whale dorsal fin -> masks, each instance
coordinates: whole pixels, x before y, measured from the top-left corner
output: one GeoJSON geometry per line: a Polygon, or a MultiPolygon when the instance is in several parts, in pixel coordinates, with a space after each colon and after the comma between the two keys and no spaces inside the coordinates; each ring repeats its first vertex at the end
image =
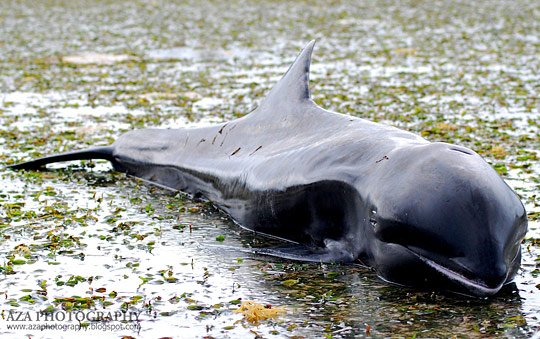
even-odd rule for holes
{"type": "Polygon", "coordinates": [[[302,103],[311,102],[310,98],[309,83],[309,75],[312,52],[315,44],[315,40],[311,40],[304,48],[279,82],[273,87],[269,93],[261,103],[258,110],[265,111],[269,109],[273,111],[278,110],[283,113],[293,108],[297,105],[302,103]]]}

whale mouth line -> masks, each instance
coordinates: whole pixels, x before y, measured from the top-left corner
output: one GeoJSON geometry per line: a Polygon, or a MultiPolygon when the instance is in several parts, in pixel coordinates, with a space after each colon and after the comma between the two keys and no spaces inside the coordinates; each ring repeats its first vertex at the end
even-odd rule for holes
{"type": "MultiPolygon", "coordinates": [[[[500,284],[495,287],[489,287],[478,281],[470,279],[461,274],[443,266],[439,264],[434,261],[423,256],[404,246],[404,248],[423,262],[430,267],[435,270],[439,273],[462,286],[468,288],[470,292],[476,292],[475,295],[489,296],[497,293],[505,283],[506,278],[500,284]]],[[[468,295],[466,293],[455,291],[451,292],[468,295]]]]}

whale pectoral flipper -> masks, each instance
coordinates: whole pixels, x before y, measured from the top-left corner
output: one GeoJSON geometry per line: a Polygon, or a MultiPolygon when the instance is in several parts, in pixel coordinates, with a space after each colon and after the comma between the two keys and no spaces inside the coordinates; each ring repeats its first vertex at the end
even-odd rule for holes
{"type": "Polygon", "coordinates": [[[114,148],[111,146],[104,146],[102,147],[95,147],[83,150],[68,152],[45,157],[26,162],[8,166],[7,167],[11,169],[18,170],[22,169],[29,170],[35,170],[41,168],[48,164],[58,162],[78,160],[103,159],[113,162],[114,161],[113,152],[114,148]]]}
{"type": "Polygon", "coordinates": [[[282,246],[266,248],[261,248],[253,249],[254,253],[298,261],[311,262],[336,263],[348,263],[354,260],[349,253],[341,251],[336,251],[328,248],[318,247],[312,247],[301,244],[291,244],[282,246]]]}

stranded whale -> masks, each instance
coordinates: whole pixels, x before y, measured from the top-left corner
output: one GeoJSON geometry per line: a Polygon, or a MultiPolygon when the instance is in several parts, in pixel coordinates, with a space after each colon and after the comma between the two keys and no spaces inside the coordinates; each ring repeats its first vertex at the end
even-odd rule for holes
{"type": "Polygon", "coordinates": [[[308,81],[311,56],[314,45],[313,40],[304,49],[284,76],[274,87],[256,110],[241,118],[209,127],[174,129],[146,129],[127,132],[111,145],[56,155],[10,166],[15,169],[36,169],[52,162],[82,159],[105,159],[111,161],[115,169],[157,184],[206,198],[226,212],[240,225],[252,230],[292,241],[290,246],[259,250],[263,253],[297,260],[350,262],[359,261],[373,268],[382,279],[402,285],[441,289],[469,295],[488,296],[497,293],[503,285],[512,281],[520,265],[521,257],[520,244],[527,230],[526,212],[516,194],[478,154],[467,148],[439,142],[432,143],[409,132],[358,118],[326,111],[310,100],[308,81]]]}

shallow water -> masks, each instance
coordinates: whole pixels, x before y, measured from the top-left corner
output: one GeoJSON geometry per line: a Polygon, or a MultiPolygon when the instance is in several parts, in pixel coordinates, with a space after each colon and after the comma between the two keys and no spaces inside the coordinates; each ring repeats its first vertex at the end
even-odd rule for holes
{"type": "MultiPolygon", "coordinates": [[[[51,171],[35,173],[0,171],[0,265],[0,309],[5,312],[76,310],[137,313],[137,329],[100,330],[82,326],[78,336],[184,337],[314,337],[395,336],[399,337],[498,336],[531,337],[540,329],[540,207],[539,122],[540,50],[538,18],[540,5],[534,1],[457,3],[449,1],[325,2],[179,2],[161,1],[128,3],[110,0],[97,4],[75,1],[40,3],[28,1],[3,1],[0,5],[0,163],[7,164],[41,155],[93,145],[107,145],[125,131],[143,127],[199,126],[229,120],[252,110],[308,40],[319,38],[313,60],[311,87],[314,100],[326,109],[358,116],[410,130],[432,140],[466,145],[484,156],[497,169],[522,198],[529,213],[530,232],[523,244],[523,264],[515,285],[491,300],[478,300],[393,286],[379,280],[369,269],[348,265],[305,264],[258,256],[244,249],[253,246],[269,246],[276,243],[241,229],[213,207],[113,172],[107,163],[89,162],[51,166],[51,171]],[[286,314],[254,326],[234,312],[242,299],[286,308],[286,314]]],[[[3,335],[32,334],[36,337],[71,337],[74,332],[55,330],[10,330],[2,320],[0,330],[3,335]]],[[[123,324],[115,320],[101,324],[123,324]]]]}

